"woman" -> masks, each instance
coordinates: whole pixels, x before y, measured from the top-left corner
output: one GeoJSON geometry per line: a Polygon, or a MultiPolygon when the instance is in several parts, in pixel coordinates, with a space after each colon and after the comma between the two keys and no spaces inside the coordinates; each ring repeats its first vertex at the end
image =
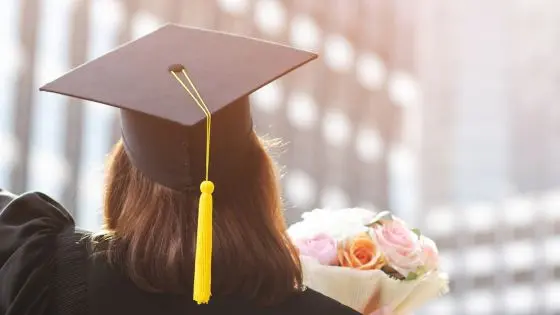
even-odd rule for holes
{"type": "Polygon", "coordinates": [[[16,196],[4,191],[0,193],[0,294],[0,315],[77,314],[107,315],[118,314],[357,314],[352,310],[302,285],[301,267],[295,250],[286,236],[275,167],[267,152],[269,145],[258,138],[252,128],[248,94],[267,83],[315,58],[312,54],[265,42],[213,32],[169,25],[78,68],[45,86],[41,89],[119,107],[122,121],[122,138],[113,149],[108,162],[104,208],[104,228],[102,233],[94,235],[76,230],[73,219],[60,204],[40,192],[16,196]]]}

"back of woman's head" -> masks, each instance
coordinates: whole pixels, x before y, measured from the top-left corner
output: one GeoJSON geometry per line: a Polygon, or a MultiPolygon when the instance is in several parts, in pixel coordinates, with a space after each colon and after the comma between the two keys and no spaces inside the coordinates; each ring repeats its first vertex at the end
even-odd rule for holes
{"type": "MultiPolygon", "coordinates": [[[[276,170],[263,142],[253,134],[242,156],[244,162],[230,167],[229,171],[213,172],[212,179],[216,184],[214,195],[214,232],[212,290],[214,296],[232,296],[266,304],[279,302],[301,288],[301,269],[296,252],[286,236],[276,170]]],[[[104,208],[105,229],[110,237],[109,259],[123,269],[132,281],[145,290],[190,295],[192,290],[197,223],[197,212],[199,192],[195,190],[179,192],[152,181],[131,164],[120,140],[110,156],[104,208]]]]}

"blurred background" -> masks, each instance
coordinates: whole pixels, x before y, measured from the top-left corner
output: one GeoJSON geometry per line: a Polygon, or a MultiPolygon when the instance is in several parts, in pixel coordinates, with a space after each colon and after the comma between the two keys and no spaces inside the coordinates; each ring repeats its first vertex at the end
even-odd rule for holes
{"type": "Polygon", "coordinates": [[[438,242],[446,268],[452,276],[452,294],[428,305],[420,314],[560,314],[560,88],[560,2],[553,0],[477,0],[463,1],[429,0],[408,1],[400,0],[200,0],[178,1],[106,0],[2,0],[0,22],[0,186],[18,193],[37,189],[52,195],[72,211],[81,227],[99,229],[103,184],[103,164],[106,155],[119,135],[118,112],[112,108],[39,92],[37,87],[88,60],[93,59],[168,22],[221,30],[277,41],[321,53],[321,59],[252,95],[258,132],[283,138],[288,143],[279,159],[285,174],[283,181],[289,223],[298,219],[302,211],[318,207],[336,208],[358,206],[373,209],[391,209],[438,242]]]}

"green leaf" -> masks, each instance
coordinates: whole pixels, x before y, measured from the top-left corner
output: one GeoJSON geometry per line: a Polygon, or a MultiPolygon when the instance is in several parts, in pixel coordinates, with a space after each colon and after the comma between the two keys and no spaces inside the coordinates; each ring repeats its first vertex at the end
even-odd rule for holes
{"type": "Polygon", "coordinates": [[[412,272],[410,272],[407,276],[405,280],[410,281],[415,280],[419,277],[418,276],[416,273],[412,272]]]}
{"type": "Polygon", "coordinates": [[[420,230],[418,228],[414,228],[413,230],[412,228],[412,232],[416,234],[418,238],[419,240],[421,236],[422,235],[420,230]]]}
{"type": "Polygon", "coordinates": [[[383,211],[379,213],[378,213],[370,223],[365,226],[372,227],[376,224],[381,224],[381,221],[392,221],[393,219],[393,218],[392,214],[388,211],[383,211]]]}
{"type": "Polygon", "coordinates": [[[426,274],[427,272],[427,270],[425,266],[419,266],[416,271],[417,276],[421,276],[426,274]]]}

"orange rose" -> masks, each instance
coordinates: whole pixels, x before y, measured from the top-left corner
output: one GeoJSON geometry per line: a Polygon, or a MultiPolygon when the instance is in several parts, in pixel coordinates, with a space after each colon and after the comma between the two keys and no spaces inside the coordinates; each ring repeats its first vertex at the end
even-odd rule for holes
{"type": "Polygon", "coordinates": [[[384,259],[379,247],[369,235],[365,233],[363,233],[352,239],[347,240],[338,250],[338,259],[341,266],[345,267],[349,267],[362,270],[374,270],[382,268],[384,264],[384,259]]]}

